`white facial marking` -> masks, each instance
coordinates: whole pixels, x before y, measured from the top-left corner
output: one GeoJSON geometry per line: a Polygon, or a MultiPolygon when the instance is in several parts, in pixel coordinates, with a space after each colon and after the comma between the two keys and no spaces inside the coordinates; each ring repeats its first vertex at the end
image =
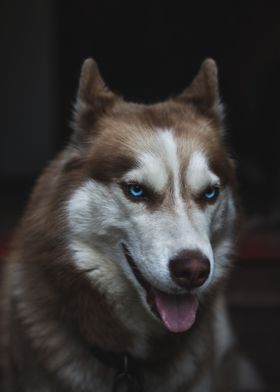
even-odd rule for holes
{"type": "Polygon", "coordinates": [[[210,170],[206,156],[200,151],[195,151],[191,156],[187,170],[187,177],[186,175],[187,185],[189,186],[193,193],[198,193],[202,191],[209,185],[219,185],[219,178],[210,170]]]}
{"type": "Polygon", "coordinates": [[[152,152],[146,152],[141,155],[138,159],[139,163],[139,167],[132,170],[125,175],[124,180],[127,182],[134,181],[148,186],[157,192],[162,192],[166,186],[168,179],[168,174],[164,165],[161,159],[152,152]]]}
{"type": "Polygon", "coordinates": [[[179,164],[177,150],[177,145],[171,130],[165,129],[163,130],[159,130],[158,132],[159,148],[161,149],[161,153],[162,157],[167,163],[174,176],[178,175],[179,173],[179,164]]]}
{"type": "Polygon", "coordinates": [[[136,159],[139,163],[138,167],[132,170],[125,175],[124,180],[128,182],[131,181],[135,181],[149,186],[156,191],[161,192],[166,189],[170,175],[172,175],[174,182],[174,189],[178,194],[179,188],[179,163],[177,153],[177,146],[171,131],[167,129],[157,130],[156,135],[151,146],[149,146],[149,151],[140,154],[136,159]]]}

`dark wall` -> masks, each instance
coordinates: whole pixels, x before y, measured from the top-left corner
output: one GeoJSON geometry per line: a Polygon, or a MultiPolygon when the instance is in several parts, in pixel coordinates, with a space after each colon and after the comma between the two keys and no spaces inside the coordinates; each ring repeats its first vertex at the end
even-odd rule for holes
{"type": "Polygon", "coordinates": [[[52,155],[55,148],[55,135],[57,131],[56,110],[59,104],[56,99],[57,88],[54,83],[54,77],[56,65],[54,57],[54,45],[55,37],[53,9],[47,0],[38,1],[34,0],[21,1],[13,0],[0,0],[0,44],[1,49],[0,72],[0,177],[11,178],[21,178],[32,177],[38,174],[47,161],[52,155]]]}
{"type": "MultiPolygon", "coordinates": [[[[128,99],[149,102],[165,98],[182,90],[190,81],[205,57],[210,56],[216,58],[219,68],[221,92],[227,107],[228,138],[238,162],[243,198],[249,214],[270,214],[269,221],[279,223],[280,177],[280,157],[277,138],[279,130],[278,95],[280,84],[280,3],[275,1],[236,2],[230,1],[211,2],[193,1],[129,1],[125,0],[103,1],[84,0],[80,1],[41,1],[29,0],[23,3],[29,5],[29,22],[25,24],[25,35],[32,30],[32,20],[46,12],[50,17],[37,24],[37,34],[26,35],[24,41],[29,47],[29,52],[10,57],[12,38],[6,37],[5,52],[11,64],[25,64],[29,61],[47,64],[45,71],[50,69],[49,55],[54,68],[52,74],[41,73],[37,80],[36,91],[25,88],[29,95],[25,97],[26,128],[35,121],[33,115],[44,118],[44,126],[40,129],[41,140],[36,139],[33,131],[29,134],[33,141],[19,155],[15,154],[6,127],[0,129],[2,143],[18,165],[25,156],[32,157],[34,165],[41,166],[42,158],[49,154],[37,154],[43,149],[42,140],[48,139],[57,127],[50,155],[64,144],[70,133],[68,124],[71,117],[72,102],[74,101],[81,64],[86,57],[91,56],[95,58],[108,85],[128,99]],[[53,86],[55,107],[46,103],[49,86],[53,86]],[[54,109],[58,116],[53,127],[48,122],[54,109]],[[43,40],[47,33],[51,42],[43,40]],[[36,103],[34,112],[31,102],[36,103]]],[[[20,103],[16,98],[9,105],[9,111],[16,106],[19,114],[20,103]]],[[[19,126],[17,120],[10,125],[17,139],[19,126]]],[[[17,13],[28,12],[19,0],[17,13]]],[[[6,83],[1,95],[5,96],[9,88],[6,83]]],[[[19,74],[24,77],[24,71],[19,74]]]]}

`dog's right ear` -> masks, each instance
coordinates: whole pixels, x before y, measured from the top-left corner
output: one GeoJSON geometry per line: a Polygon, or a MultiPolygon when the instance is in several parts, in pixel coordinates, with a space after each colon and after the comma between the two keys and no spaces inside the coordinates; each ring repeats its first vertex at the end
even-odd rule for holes
{"type": "Polygon", "coordinates": [[[77,143],[88,134],[93,132],[96,120],[110,109],[119,98],[107,88],[100,74],[97,64],[92,58],[89,58],[84,61],[81,72],[77,97],[76,103],[74,109],[74,120],[72,124],[74,129],[73,142],[77,143]]]}

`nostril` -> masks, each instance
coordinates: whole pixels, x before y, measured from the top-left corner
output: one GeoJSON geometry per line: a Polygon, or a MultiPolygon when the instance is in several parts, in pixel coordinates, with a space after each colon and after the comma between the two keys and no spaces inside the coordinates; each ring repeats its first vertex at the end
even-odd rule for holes
{"type": "Polygon", "coordinates": [[[190,289],[201,286],[207,279],[209,275],[210,271],[210,263],[207,257],[198,251],[193,251],[183,250],[174,258],[170,260],[169,266],[172,278],[180,286],[185,288],[190,289]]]}
{"type": "Polygon", "coordinates": [[[189,267],[185,265],[185,260],[182,262],[176,258],[177,259],[171,260],[171,264],[172,275],[176,278],[191,278],[193,273],[189,267]]]}

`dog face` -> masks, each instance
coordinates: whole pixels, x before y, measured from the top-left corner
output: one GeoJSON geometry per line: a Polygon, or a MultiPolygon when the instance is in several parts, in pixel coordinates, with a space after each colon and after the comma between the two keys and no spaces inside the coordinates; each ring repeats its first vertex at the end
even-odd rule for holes
{"type": "Polygon", "coordinates": [[[162,103],[148,106],[124,102],[105,88],[94,63],[88,59],[82,71],[76,116],[76,128],[80,138],[84,138],[84,142],[78,144],[86,146],[83,152],[84,169],[87,174],[84,182],[72,195],[67,204],[67,211],[70,230],[70,246],[76,265],[90,270],[101,286],[116,285],[120,291],[124,281],[129,281],[135,289],[144,306],[152,316],[162,321],[171,332],[183,332],[194,324],[199,301],[224,274],[229,264],[235,219],[234,186],[234,177],[232,165],[226,154],[222,139],[222,116],[218,93],[215,63],[211,60],[206,61],[191,85],[180,96],[162,103]]]}

